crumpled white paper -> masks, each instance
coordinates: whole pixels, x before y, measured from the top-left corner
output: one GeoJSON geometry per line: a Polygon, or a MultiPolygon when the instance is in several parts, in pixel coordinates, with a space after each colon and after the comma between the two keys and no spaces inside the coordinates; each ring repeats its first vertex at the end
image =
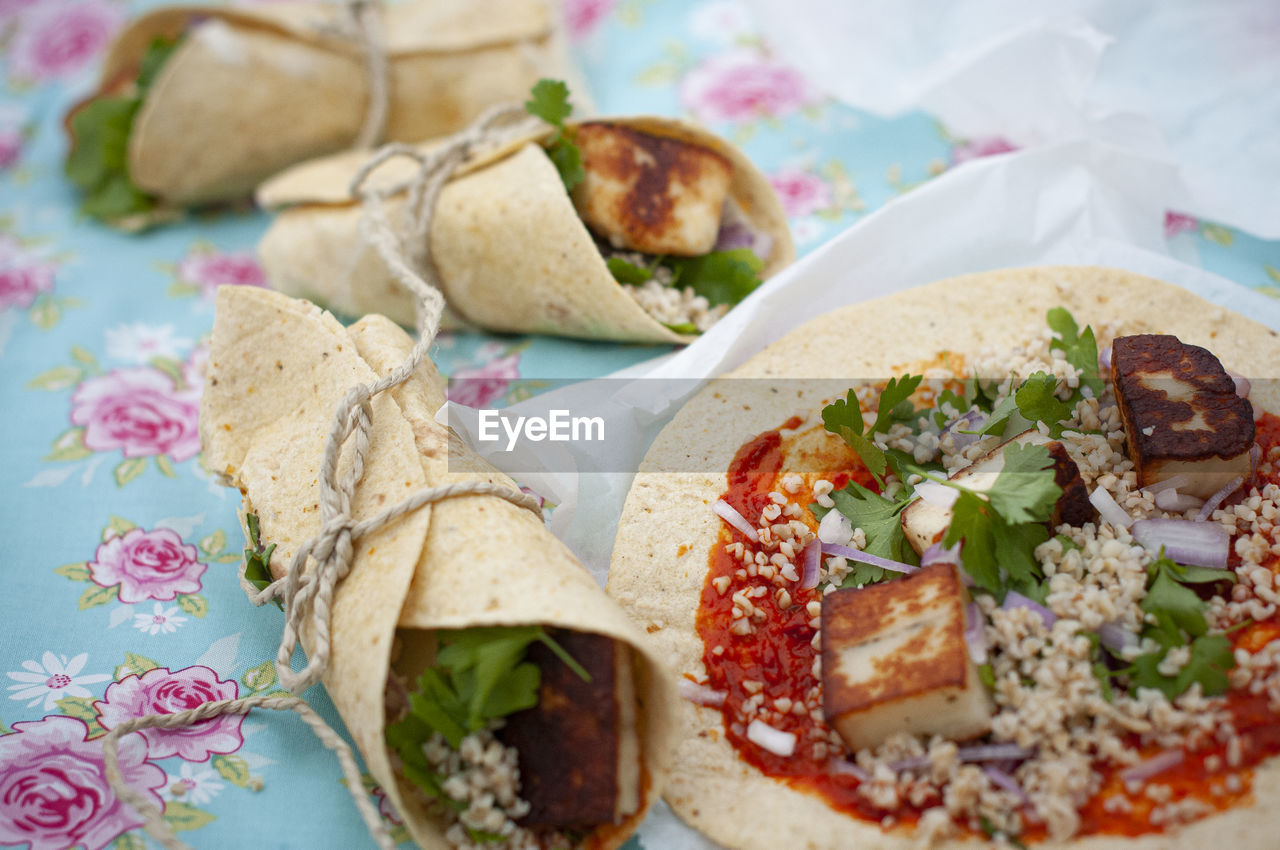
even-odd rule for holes
{"type": "MultiPolygon", "coordinates": [[[[566,408],[581,416],[626,410],[628,429],[625,458],[616,457],[620,440],[610,438],[610,458],[593,456],[591,443],[572,444],[572,463],[566,463],[564,443],[522,443],[521,468],[538,459],[554,473],[516,473],[517,478],[557,504],[551,527],[604,583],[616,527],[633,475],[599,469],[637,468],[649,444],[684,399],[655,400],[650,379],[707,379],[733,368],[787,332],[832,309],[950,276],[1011,266],[1049,264],[1093,264],[1122,268],[1177,284],[1280,330],[1280,302],[1166,255],[1163,247],[1161,197],[1172,168],[1106,145],[1076,141],[974,162],[970,167],[953,170],[878,210],[771,280],[689,347],[619,374],[647,381],[642,392],[620,381],[605,398],[599,395],[600,384],[584,383],[549,392],[505,409],[511,415],[543,415],[551,408],[566,408]]],[[[646,847],[692,850],[713,846],[678,821],[665,806],[649,816],[639,833],[646,847]]],[[[449,404],[437,414],[499,467],[511,469],[512,456],[475,441],[478,420],[474,409],[449,404]]],[[[685,390],[693,380],[671,384],[685,390]]]]}
{"type": "Polygon", "coordinates": [[[886,116],[918,109],[935,115],[954,133],[965,137],[1002,136],[1022,147],[1082,139],[1102,141],[1178,165],[1177,179],[1168,188],[1167,207],[1277,239],[1280,233],[1280,5],[1273,0],[1164,0],[1158,3],[1118,3],[1113,0],[1056,0],[1052,4],[1013,0],[900,0],[892,3],[747,0],[770,44],[817,85],[850,105],[886,116]]]}

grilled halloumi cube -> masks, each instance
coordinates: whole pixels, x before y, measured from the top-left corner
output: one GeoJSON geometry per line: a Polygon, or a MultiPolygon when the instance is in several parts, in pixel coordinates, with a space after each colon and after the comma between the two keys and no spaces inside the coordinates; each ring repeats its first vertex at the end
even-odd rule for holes
{"type": "Polygon", "coordinates": [[[695,256],[710,252],[715,246],[733,167],[726,158],[708,148],[615,125],[595,122],[579,125],[573,138],[582,155],[585,178],[572,192],[574,206],[586,225],[616,247],[652,254],[695,256]]]}
{"type": "Polygon", "coordinates": [[[1251,471],[1250,451],[1256,437],[1251,403],[1237,395],[1235,383],[1216,357],[1204,348],[1183,343],[1173,335],[1144,334],[1116,338],[1112,348],[1112,377],[1127,439],[1128,453],[1135,466],[1141,485],[1148,486],[1182,473],[1190,482],[1178,488],[1179,492],[1203,498],[1210,497],[1236,476],[1248,479],[1251,471]]]}
{"type": "MultiPolygon", "coordinates": [[[[995,447],[968,466],[948,478],[976,492],[986,491],[993,486],[1004,465],[1004,449],[1011,441],[1023,445],[1045,445],[1054,463],[1055,482],[1063,491],[1056,504],[1051,522],[1055,527],[1063,522],[1077,527],[1089,521],[1096,515],[1079,469],[1060,442],[1052,440],[1035,429],[1029,429],[995,447]]],[[[953,516],[950,509],[919,499],[902,511],[900,521],[907,540],[917,553],[922,554],[929,546],[942,540],[953,516]]]]}
{"type": "Polygon", "coordinates": [[[971,659],[964,636],[969,598],[955,566],[939,563],[895,581],[833,592],[822,599],[821,634],[825,717],[852,750],[877,746],[894,733],[937,734],[961,741],[989,731],[993,705],[971,659]]]}
{"type": "Polygon", "coordinates": [[[641,778],[634,683],[629,647],[602,635],[556,630],[552,636],[591,675],[591,682],[585,681],[542,643],[533,643],[527,657],[542,670],[538,705],[508,716],[497,737],[519,751],[520,796],[530,804],[530,812],[520,821],[528,825],[582,828],[617,821],[639,809],[641,778]]]}

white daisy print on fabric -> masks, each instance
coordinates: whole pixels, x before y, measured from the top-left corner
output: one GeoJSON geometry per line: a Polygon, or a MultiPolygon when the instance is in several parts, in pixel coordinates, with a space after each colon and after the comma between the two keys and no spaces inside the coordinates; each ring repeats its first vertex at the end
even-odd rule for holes
{"type": "Polygon", "coordinates": [[[187,763],[181,765],[178,777],[168,776],[165,786],[160,789],[160,795],[167,802],[176,800],[196,805],[208,804],[225,787],[215,770],[207,767],[200,767],[187,763]]]}
{"type": "Polygon", "coordinates": [[[160,603],[156,602],[151,613],[144,613],[134,614],[134,628],[150,635],[173,633],[188,619],[178,613],[179,608],[175,606],[166,608],[160,603]]]}
{"type": "Polygon", "coordinates": [[[82,653],[68,660],[66,655],[58,656],[47,650],[39,662],[29,660],[22,663],[24,671],[7,672],[8,677],[18,683],[9,686],[11,700],[30,700],[27,707],[33,707],[43,702],[43,710],[50,711],[54,709],[58,700],[66,696],[91,697],[91,692],[84,686],[111,680],[111,675],[105,674],[78,675],[87,662],[88,654],[82,653]]]}
{"type": "Polygon", "coordinates": [[[138,323],[121,325],[105,330],[107,354],[113,358],[139,364],[146,364],[156,357],[178,359],[192,344],[191,339],[175,336],[173,325],[152,325],[138,323]]]}

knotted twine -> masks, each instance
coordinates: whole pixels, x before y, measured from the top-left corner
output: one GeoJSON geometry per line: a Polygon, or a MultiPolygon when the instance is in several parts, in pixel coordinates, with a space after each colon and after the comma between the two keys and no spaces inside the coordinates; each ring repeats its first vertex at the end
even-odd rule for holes
{"type": "Polygon", "coordinates": [[[369,159],[352,180],[349,191],[362,202],[361,237],[375,249],[395,278],[415,296],[418,338],[404,362],[378,381],[353,387],[344,395],[333,415],[318,476],[321,505],[321,529],[295,552],[286,575],[258,591],[240,570],[240,584],[255,606],[282,599],[286,621],[275,661],[279,680],[293,697],[254,696],[207,702],[186,711],[133,718],[113,727],[102,740],[107,781],[119,799],[133,806],[143,818],[146,831],[168,850],[188,850],[146,795],[125,783],[118,766],[118,739],[140,729],[185,727],[225,714],[243,715],[255,708],[295,711],[338,758],[349,791],[371,836],[382,850],[393,850],[395,842],[365,792],[352,750],[299,695],[321,679],[329,662],[331,605],[336,586],[350,572],[356,540],[429,503],[465,495],[494,495],[542,516],[537,498],[509,486],[486,481],[466,481],[425,488],[368,519],[357,521],[350,514],[353,492],[363,475],[372,421],[371,398],[405,382],[426,359],[440,325],[444,304],[438,274],[429,252],[429,226],[440,192],[459,167],[481,149],[497,147],[546,127],[518,106],[499,106],[486,111],[474,124],[428,153],[399,143],[385,146],[369,159]],[[414,178],[380,189],[364,188],[376,168],[397,157],[408,157],[419,163],[414,178]],[[289,664],[305,622],[311,622],[313,638],[306,665],[297,672],[289,664]],[[386,197],[408,191],[400,236],[392,225],[385,204],[386,197]],[[352,437],[351,466],[339,481],[338,468],[344,445],[352,437]]]}

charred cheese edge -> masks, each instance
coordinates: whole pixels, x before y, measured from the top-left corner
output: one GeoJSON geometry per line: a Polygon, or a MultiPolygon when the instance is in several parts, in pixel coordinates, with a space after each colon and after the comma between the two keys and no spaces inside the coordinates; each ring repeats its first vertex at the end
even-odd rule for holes
{"type": "Polygon", "coordinates": [[[1235,477],[1248,478],[1251,472],[1250,452],[1256,436],[1252,405],[1236,393],[1235,383],[1215,355],[1202,347],[1186,344],[1173,335],[1142,334],[1115,338],[1112,348],[1112,378],[1126,436],[1129,457],[1133,461],[1141,486],[1148,486],[1183,473],[1190,483],[1177,489],[1183,493],[1207,499],[1235,477]]]}
{"type": "Polygon", "coordinates": [[[582,156],[585,177],[571,194],[577,212],[589,228],[618,248],[659,255],[696,256],[710,252],[715,246],[732,175],[732,165],[725,157],[702,146],[639,131],[620,125],[592,121],[578,126],[573,139],[582,156]]]}
{"type": "MultiPolygon", "coordinates": [[[[1077,466],[1060,442],[1052,440],[1035,429],[1029,429],[1003,442],[948,479],[976,492],[984,492],[993,486],[1004,465],[1004,448],[1011,443],[1046,446],[1054,463],[1055,482],[1063,491],[1055,506],[1051,522],[1055,526],[1064,523],[1078,527],[1094,518],[1095,512],[1089,501],[1089,494],[1077,466]]],[[[950,509],[918,499],[903,509],[900,520],[906,538],[917,554],[923,554],[929,546],[942,540],[953,516],[950,509]]]]}
{"type": "Polygon", "coordinates": [[[519,752],[520,795],[531,807],[521,824],[585,830],[603,823],[615,823],[640,808],[639,736],[630,648],[603,635],[556,630],[552,636],[592,677],[586,682],[542,643],[531,644],[527,658],[539,666],[542,676],[537,706],[509,715],[496,736],[519,752]]]}
{"type": "Polygon", "coordinates": [[[994,707],[969,653],[964,636],[969,598],[955,565],[937,563],[898,580],[834,592],[823,598],[821,641],[824,715],[852,751],[879,745],[896,732],[917,735],[938,734],[959,741],[987,733],[994,707]]]}

